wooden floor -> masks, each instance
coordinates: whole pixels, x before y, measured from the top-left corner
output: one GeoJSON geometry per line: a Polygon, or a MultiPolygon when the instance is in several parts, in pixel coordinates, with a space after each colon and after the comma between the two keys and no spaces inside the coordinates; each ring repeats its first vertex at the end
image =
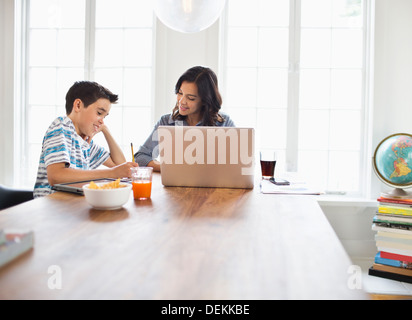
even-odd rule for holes
{"type": "Polygon", "coordinates": [[[370,294],[372,300],[412,300],[412,296],[398,295],[393,295],[375,294],[370,294]]]}

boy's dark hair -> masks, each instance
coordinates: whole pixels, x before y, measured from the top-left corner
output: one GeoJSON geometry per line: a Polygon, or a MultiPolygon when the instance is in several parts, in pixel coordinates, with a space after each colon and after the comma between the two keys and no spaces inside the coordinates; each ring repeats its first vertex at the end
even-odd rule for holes
{"type": "Polygon", "coordinates": [[[68,115],[72,112],[73,104],[76,99],[80,99],[83,103],[85,108],[102,98],[107,99],[112,103],[116,103],[118,99],[118,95],[114,94],[106,88],[95,82],[87,81],[76,81],[73,85],[68,91],[66,95],[66,114],[68,115]]]}

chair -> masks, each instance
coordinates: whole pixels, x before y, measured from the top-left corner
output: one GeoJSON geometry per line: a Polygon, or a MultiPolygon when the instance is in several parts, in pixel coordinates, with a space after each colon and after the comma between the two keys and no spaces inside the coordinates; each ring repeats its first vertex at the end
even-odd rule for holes
{"type": "Polygon", "coordinates": [[[34,199],[32,190],[20,189],[11,188],[1,185],[0,186],[0,210],[2,210],[21,203],[34,199]]]}

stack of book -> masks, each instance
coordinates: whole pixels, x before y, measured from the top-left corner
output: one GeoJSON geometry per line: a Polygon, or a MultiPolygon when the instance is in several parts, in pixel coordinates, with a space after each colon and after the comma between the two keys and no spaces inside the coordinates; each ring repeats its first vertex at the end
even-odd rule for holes
{"type": "Polygon", "coordinates": [[[34,239],[34,235],[33,231],[3,230],[0,229],[0,267],[1,267],[26,252],[27,252],[33,248],[34,239]]]}
{"type": "Polygon", "coordinates": [[[373,220],[372,230],[376,231],[375,239],[378,250],[373,266],[369,270],[369,275],[405,282],[412,283],[412,199],[398,199],[381,197],[377,199],[379,203],[377,212],[373,220]]]}

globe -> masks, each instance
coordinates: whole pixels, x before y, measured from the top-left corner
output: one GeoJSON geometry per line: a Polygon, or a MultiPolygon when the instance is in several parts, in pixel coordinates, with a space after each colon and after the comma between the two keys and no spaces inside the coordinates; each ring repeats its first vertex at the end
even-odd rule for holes
{"type": "Polygon", "coordinates": [[[412,186],[412,134],[398,133],[387,137],[380,142],[375,151],[373,159],[373,167],[378,177],[386,184],[396,189],[388,193],[383,194],[383,196],[395,198],[407,198],[412,197],[412,195],[404,190],[412,186]]]}

